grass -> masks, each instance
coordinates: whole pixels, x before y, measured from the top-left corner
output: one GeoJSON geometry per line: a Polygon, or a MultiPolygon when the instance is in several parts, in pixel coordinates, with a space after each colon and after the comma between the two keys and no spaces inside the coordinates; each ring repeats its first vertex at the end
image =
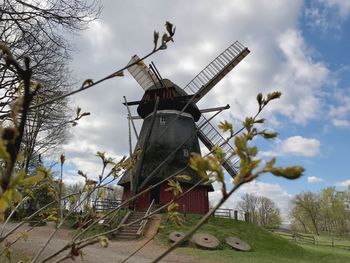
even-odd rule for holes
{"type": "MultiPolygon", "coordinates": [[[[217,218],[211,218],[198,232],[203,232],[215,235],[221,241],[221,245],[218,250],[211,251],[198,249],[189,247],[180,248],[176,250],[183,254],[192,256],[199,261],[212,262],[230,262],[249,263],[260,262],[258,263],[281,262],[291,263],[293,262],[308,263],[312,262],[323,263],[329,262],[334,263],[338,263],[350,262],[350,250],[305,244],[297,244],[293,241],[286,240],[286,239],[252,224],[229,219],[217,218]],[[239,252],[232,249],[224,243],[224,238],[229,236],[236,236],[249,243],[253,250],[249,252],[239,252]]],[[[169,244],[168,235],[173,231],[181,231],[186,232],[199,220],[200,216],[196,215],[187,215],[186,222],[184,226],[180,228],[172,224],[163,222],[165,228],[160,232],[159,241],[163,243],[169,244]]]]}

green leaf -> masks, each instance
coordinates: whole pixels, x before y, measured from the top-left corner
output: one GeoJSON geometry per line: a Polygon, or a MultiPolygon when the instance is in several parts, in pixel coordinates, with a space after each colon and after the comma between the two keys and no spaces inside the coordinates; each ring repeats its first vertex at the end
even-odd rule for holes
{"type": "Polygon", "coordinates": [[[225,120],[224,122],[220,122],[218,126],[218,128],[222,130],[223,132],[227,132],[228,131],[232,132],[233,130],[232,124],[228,122],[225,120]]]}
{"type": "Polygon", "coordinates": [[[6,161],[8,161],[10,158],[10,156],[8,152],[7,153],[7,149],[3,139],[0,136],[0,158],[1,158],[6,161]]]}
{"type": "Polygon", "coordinates": [[[257,134],[259,134],[266,139],[272,139],[278,136],[278,133],[276,132],[269,132],[265,130],[262,131],[257,134]]]}
{"type": "Polygon", "coordinates": [[[262,93],[259,93],[256,98],[259,104],[259,106],[262,106],[263,102],[262,104],[263,100],[263,96],[262,93]]]}
{"type": "Polygon", "coordinates": [[[86,79],[83,83],[81,87],[82,88],[84,88],[88,86],[90,86],[95,82],[91,79],[86,79]]]}
{"type": "Polygon", "coordinates": [[[167,21],[166,20],[166,24],[165,22],[166,29],[170,36],[173,36],[175,32],[175,28],[173,28],[173,24],[171,22],[167,21]]]}
{"type": "Polygon", "coordinates": [[[188,181],[187,182],[191,180],[191,177],[187,175],[178,175],[174,177],[178,180],[184,181],[188,181]]]}
{"type": "Polygon", "coordinates": [[[154,35],[153,39],[154,45],[154,50],[157,48],[159,36],[159,32],[154,31],[154,35]]]}
{"type": "Polygon", "coordinates": [[[261,119],[255,120],[254,123],[264,123],[265,121],[265,119],[263,118],[261,119]]]}
{"type": "Polygon", "coordinates": [[[113,77],[123,77],[124,76],[124,72],[119,70],[119,71],[116,72],[110,75],[111,79],[113,77]]]}
{"type": "Polygon", "coordinates": [[[272,100],[277,99],[281,97],[282,93],[278,91],[274,91],[274,92],[267,94],[267,100],[268,102],[272,100]]]}
{"type": "Polygon", "coordinates": [[[22,180],[21,179],[20,185],[24,185],[35,184],[39,182],[44,178],[43,174],[35,174],[37,175],[29,176],[27,177],[22,180]]]}
{"type": "Polygon", "coordinates": [[[269,171],[273,174],[277,176],[280,176],[289,179],[296,179],[303,175],[303,172],[306,170],[301,166],[291,166],[286,168],[280,167],[273,168],[269,171]]]}
{"type": "Polygon", "coordinates": [[[267,162],[264,168],[265,171],[270,171],[273,167],[274,163],[275,165],[276,159],[277,158],[272,158],[271,160],[267,162]]]}

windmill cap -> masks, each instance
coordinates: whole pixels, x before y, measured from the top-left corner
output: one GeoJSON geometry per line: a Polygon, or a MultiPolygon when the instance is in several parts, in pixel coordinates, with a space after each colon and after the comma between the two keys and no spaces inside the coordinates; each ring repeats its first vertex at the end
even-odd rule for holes
{"type": "Polygon", "coordinates": [[[163,86],[159,83],[153,85],[146,90],[142,99],[137,109],[137,111],[140,117],[144,118],[153,112],[155,106],[156,98],[159,97],[158,110],[174,110],[183,111],[187,113],[191,114],[195,121],[198,121],[201,115],[201,114],[197,106],[193,103],[187,104],[192,97],[188,95],[185,91],[168,79],[162,79],[163,86]]]}

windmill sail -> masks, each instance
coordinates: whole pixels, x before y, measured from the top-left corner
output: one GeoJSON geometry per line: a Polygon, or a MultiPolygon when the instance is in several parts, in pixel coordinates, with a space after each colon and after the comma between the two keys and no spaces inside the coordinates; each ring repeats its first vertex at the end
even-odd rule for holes
{"type": "Polygon", "coordinates": [[[198,95],[194,100],[194,102],[197,102],[225,76],[242,60],[250,53],[249,49],[245,47],[240,43],[236,41],[219,55],[192,80],[183,88],[189,94],[194,93],[198,95]]]}
{"type": "MultiPolygon", "coordinates": [[[[128,68],[129,73],[133,76],[133,77],[145,91],[156,83],[158,82],[158,80],[154,73],[141,61],[140,62],[128,68]]],[[[134,63],[140,59],[137,55],[134,55],[131,59],[127,65],[133,64],[134,63]]]]}
{"type": "MultiPolygon", "coordinates": [[[[199,129],[198,136],[205,146],[210,150],[216,145],[219,146],[225,142],[225,140],[222,136],[217,130],[202,114],[199,120],[196,125],[199,129]]],[[[234,149],[228,142],[222,146],[223,151],[226,155],[226,160],[221,164],[232,177],[236,176],[237,172],[236,166],[239,160],[234,153],[234,149]]]]}
{"type": "MultiPolygon", "coordinates": [[[[223,78],[241,61],[250,53],[249,49],[243,46],[240,42],[236,41],[225,50],[207,66],[192,80],[185,86],[184,91],[189,94],[195,94],[194,102],[197,102],[207,93],[223,78]]],[[[218,131],[203,115],[197,123],[197,128],[199,128],[198,136],[205,146],[210,150],[216,145],[220,145],[225,142],[225,140],[218,131]]],[[[236,167],[239,159],[234,155],[234,149],[228,142],[222,146],[227,158],[222,164],[228,173],[233,177],[238,173],[236,167]]]]}

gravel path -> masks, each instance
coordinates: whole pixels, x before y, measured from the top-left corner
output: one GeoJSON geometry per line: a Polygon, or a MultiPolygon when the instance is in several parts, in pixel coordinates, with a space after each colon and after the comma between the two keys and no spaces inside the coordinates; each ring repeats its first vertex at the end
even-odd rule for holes
{"type": "MultiPolygon", "coordinates": [[[[120,262],[126,258],[146,242],[154,235],[159,218],[152,219],[144,238],[142,240],[128,241],[110,241],[107,248],[103,248],[98,244],[84,248],[83,250],[85,255],[83,261],[87,263],[94,263],[98,262],[105,263],[115,263],[120,262]]],[[[30,233],[27,241],[18,241],[14,246],[15,250],[19,251],[21,254],[34,256],[36,251],[38,251],[45,243],[48,237],[53,232],[53,225],[35,227],[30,233]]],[[[167,248],[166,247],[152,240],[132,257],[125,262],[143,263],[150,262],[156,257],[167,248]]],[[[60,229],[44,251],[42,258],[49,255],[64,246],[70,239],[68,229],[60,229]]],[[[161,262],[170,262],[189,263],[200,262],[193,258],[177,254],[173,252],[166,256],[161,262]]],[[[22,232],[29,228],[26,224],[16,232],[22,232]]],[[[5,229],[11,229],[16,223],[9,223],[5,229]]],[[[70,259],[63,262],[81,262],[80,257],[75,261],[70,259]]],[[[18,235],[14,234],[10,240],[16,237],[18,235]]]]}

